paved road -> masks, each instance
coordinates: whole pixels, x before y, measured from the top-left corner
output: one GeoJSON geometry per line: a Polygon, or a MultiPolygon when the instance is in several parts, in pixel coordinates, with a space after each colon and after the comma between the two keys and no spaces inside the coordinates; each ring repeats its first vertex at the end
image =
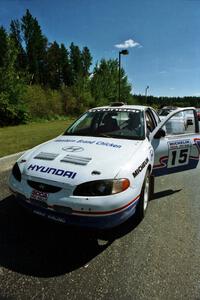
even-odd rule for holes
{"type": "Polygon", "coordinates": [[[138,226],[131,220],[115,232],[106,235],[88,232],[83,232],[39,219],[24,212],[17,206],[14,199],[9,194],[6,184],[8,171],[6,167],[0,176],[0,183],[1,189],[0,200],[0,299],[112,299],[170,299],[200,299],[200,186],[199,182],[200,170],[192,171],[156,180],[156,186],[155,197],[150,203],[146,217],[138,226]],[[96,238],[107,239],[111,237],[115,238],[107,243],[102,243],[96,238]]]}

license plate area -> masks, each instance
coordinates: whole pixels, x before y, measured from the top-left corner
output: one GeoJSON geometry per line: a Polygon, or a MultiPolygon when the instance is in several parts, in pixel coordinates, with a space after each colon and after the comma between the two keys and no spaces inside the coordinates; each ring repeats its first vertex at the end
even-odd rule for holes
{"type": "Polygon", "coordinates": [[[47,204],[48,194],[49,193],[39,191],[37,190],[33,190],[31,194],[30,201],[33,202],[37,202],[37,201],[41,203],[41,202],[47,204]]]}

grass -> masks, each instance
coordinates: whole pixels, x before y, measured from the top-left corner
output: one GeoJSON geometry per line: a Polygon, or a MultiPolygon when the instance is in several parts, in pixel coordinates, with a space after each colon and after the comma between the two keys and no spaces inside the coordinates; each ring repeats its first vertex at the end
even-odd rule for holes
{"type": "Polygon", "coordinates": [[[0,157],[19,152],[30,148],[57,136],[63,132],[73,121],[73,119],[68,119],[66,120],[46,121],[38,123],[31,123],[26,125],[22,125],[6,127],[0,128],[0,157]]]}

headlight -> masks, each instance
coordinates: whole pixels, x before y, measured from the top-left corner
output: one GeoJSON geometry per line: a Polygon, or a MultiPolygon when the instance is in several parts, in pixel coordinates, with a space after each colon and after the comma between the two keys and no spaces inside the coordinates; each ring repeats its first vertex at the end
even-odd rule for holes
{"type": "Polygon", "coordinates": [[[15,178],[17,181],[21,181],[21,173],[19,167],[17,163],[15,163],[14,167],[13,165],[12,173],[15,178]]]}
{"type": "Polygon", "coordinates": [[[77,186],[73,194],[77,196],[103,196],[110,195],[114,194],[119,193],[126,190],[130,185],[130,183],[128,179],[124,178],[124,179],[104,180],[100,180],[88,182],[82,184],[77,186]]]}

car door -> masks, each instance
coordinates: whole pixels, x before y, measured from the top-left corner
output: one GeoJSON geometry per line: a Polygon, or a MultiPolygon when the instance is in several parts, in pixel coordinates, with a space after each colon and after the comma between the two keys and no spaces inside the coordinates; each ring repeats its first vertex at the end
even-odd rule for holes
{"type": "Polygon", "coordinates": [[[155,157],[154,161],[153,174],[155,176],[161,176],[165,175],[184,171],[196,168],[198,166],[200,155],[200,143],[199,124],[196,112],[194,108],[186,108],[182,109],[179,109],[172,112],[153,130],[149,137],[154,150],[155,157]],[[182,110],[185,114],[189,114],[193,117],[191,123],[184,126],[182,121],[178,117],[182,110]]]}

